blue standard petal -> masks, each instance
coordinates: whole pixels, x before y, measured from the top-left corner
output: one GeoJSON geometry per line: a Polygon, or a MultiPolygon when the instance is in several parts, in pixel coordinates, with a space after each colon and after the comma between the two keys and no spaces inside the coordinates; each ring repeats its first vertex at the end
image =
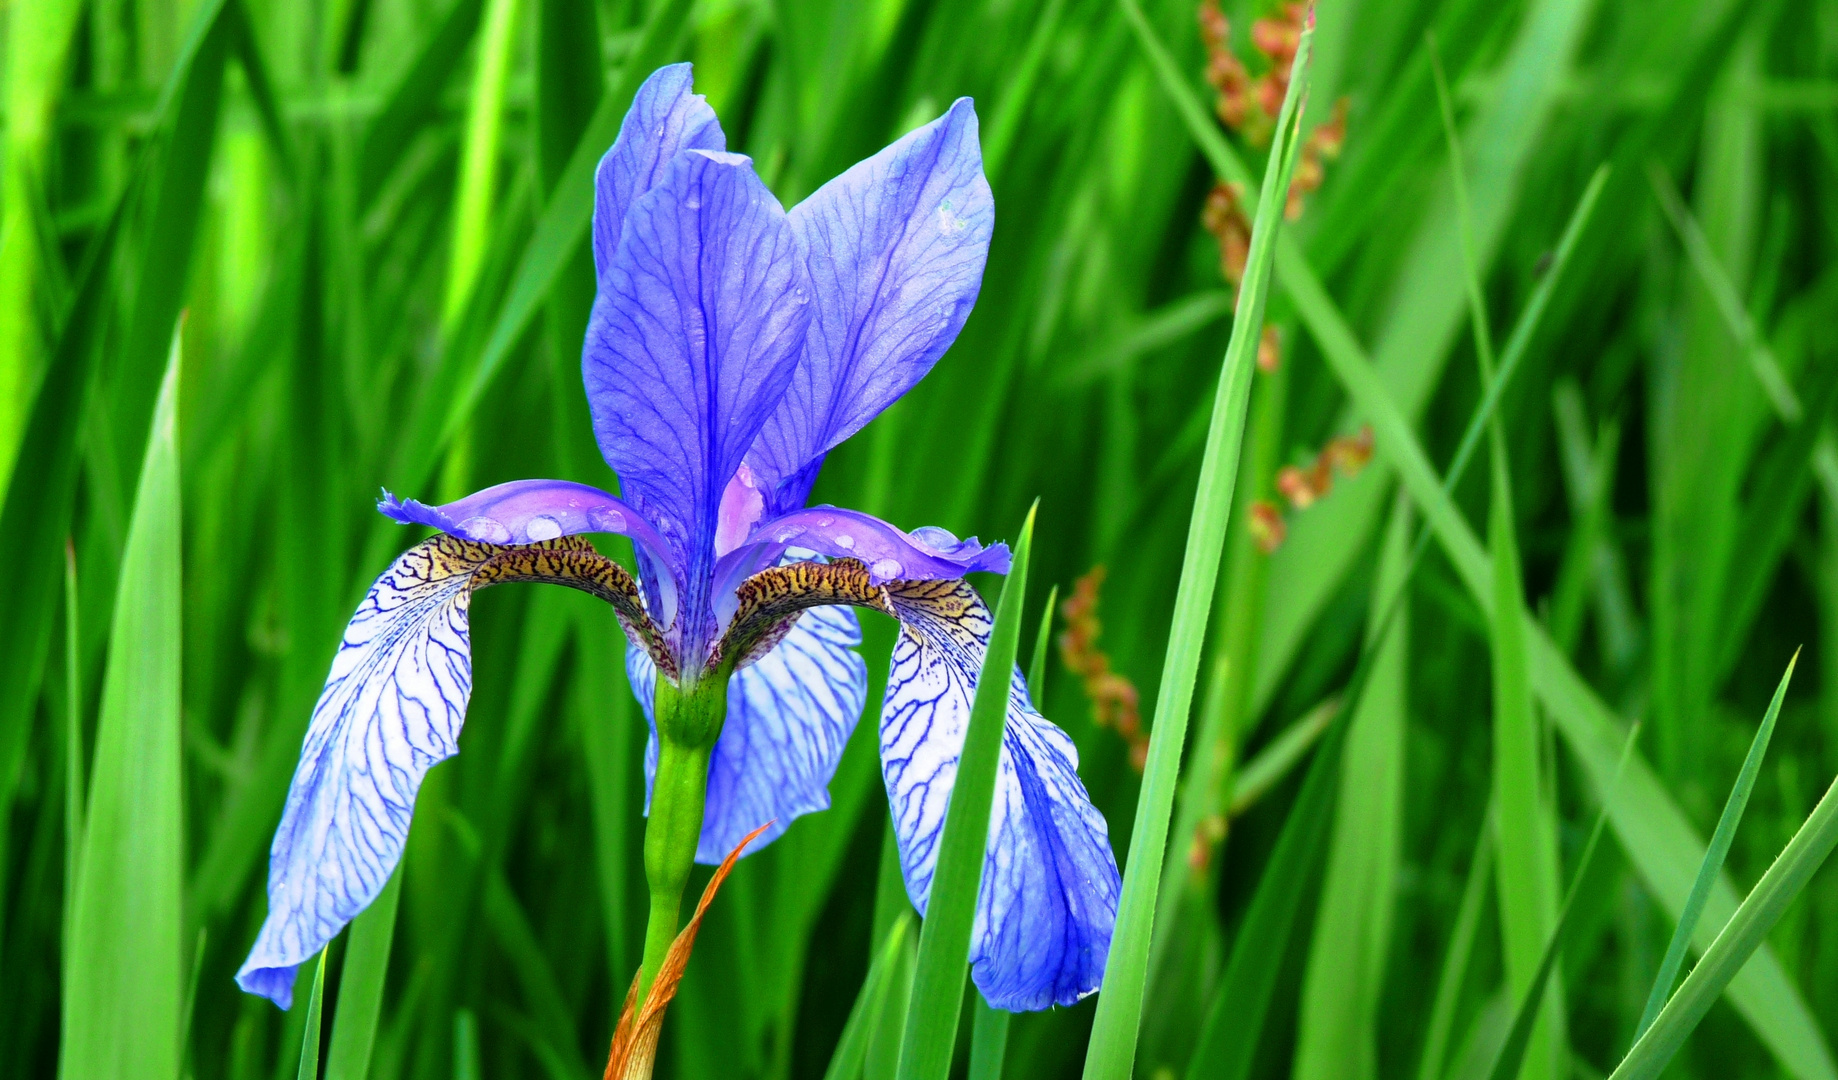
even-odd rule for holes
{"type": "Polygon", "coordinates": [[[994,222],[993,197],[982,170],[977,119],[970,99],[962,98],[938,119],[912,132],[830,181],[790,212],[790,219],[806,248],[816,307],[806,358],[762,434],[753,457],[769,487],[769,515],[801,505],[809,485],[796,477],[804,466],[857,431],[922,378],[956,339],[978,296],[994,222]]]}
{"type": "Polygon", "coordinates": [[[677,154],[656,186],[634,202],[596,299],[584,346],[584,374],[601,451],[621,477],[622,494],[659,530],[682,588],[680,638],[688,664],[703,654],[712,624],[706,610],[721,495],[784,389],[801,355],[810,316],[809,291],[800,247],[778,203],[743,156],[692,150],[677,154]]]}
{"type": "MultiPolygon", "coordinates": [[[[755,851],[784,833],[797,816],[830,808],[828,787],[866,701],[866,665],[856,650],[862,639],[854,611],[832,606],[806,610],[782,640],[760,660],[736,672],[728,685],[728,714],[710,761],[705,816],[696,854],[696,862],[716,866],[753,828],[774,822],[747,850],[755,851]]],[[[656,672],[649,658],[636,647],[628,652],[627,668],[631,687],[650,718],[656,672]]],[[[657,744],[654,723],[646,757],[647,803],[656,768],[657,744]]]]}
{"type": "MultiPolygon", "coordinates": [[[[1120,894],[1120,878],[1105,824],[1077,776],[1077,754],[1068,736],[1033,709],[1018,669],[1013,676],[970,956],[974,982],[990,1005],[1015,1012],[1071,1004],[1096,990],[1101,983],[1120,894]]],[[[896,582],[886,588],[902,626],[891,664],[880,730],[884,774],[909,896],[922,914],[929,895],[946,808],[991,627],[989,612],[972,587],[958,581],[896,582]]]]}
{"type": "Polygon", "coordinates": [[[468,611],[473,572],[482,564],[478,547],[438,537],[405,552],[376,580],[348,627],[313,715],[271,851],[267,917],[237,980],[244,990],[270,998],[284,1009],[291,1005],[295,967],[314,955],[378,895],[400,859],[419,786],[429,767],[455,753],[471,687],[468,611]]]}
{"type": "Polygon", "coordinates": [[[619,240],[625,216],[634,201],[657,184],[669,162],[683,149],[726,150],[725,136],[715,114],[702,95],[692,94],[692,66],[687,62],[662,67],[651,74],[637,92],[623,120],[619,134],[597,166],[595,178],[595,205],[592,224],[596,273],[604,279],[619,240]]]}

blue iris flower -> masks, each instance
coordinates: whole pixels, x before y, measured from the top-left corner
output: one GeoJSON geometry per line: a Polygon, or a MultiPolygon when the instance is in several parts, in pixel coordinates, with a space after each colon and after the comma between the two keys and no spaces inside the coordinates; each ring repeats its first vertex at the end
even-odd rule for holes
{"type": "MultiPolygon", "coordinates": [[[[743,155],[726,153],[723,130],[682,64],[657,70],[643,85],[597,172],[593,243],[599,285],[582,355],[595,435],[624,498],[578,483],[544,480],[509,482],[437,508],[384,496],[381,512],[440,532],[404,554],[377,580],[349,625],[312,719],[271,854],[268,917],[238,979],[244,989],[288,1006],[296,970],[378,895],[400,858],[419,786],[429,767],[454,753],[471,686],[468,604],[473,590],[505,581],[547,581],[586,590],[613,604],[627,633],[630,682],[649,717],[659,674],[681,689],[726,678],[726,717],[711,751],[697,862],[716,863],[748,832],[771,820],[767,843],[800,815],[829,806],[828,785],[865,702],[866,678],[854,605],[879,609],[901,622],[879,725],[881,761],[908,893],[923,913],[991,617],[964,574],[1008,570],[1008,551],[927,527],[909,533],[862,513],[805,503],[824,456],[913,386],[956,339],[979,290],[993,224],[993,197],[982,171],[976,115],[969,99],[850,169],[786,213],[743,155]],[[639,570],[637,581],[578,535],[597,531],[631,537],[639,570]]],[[[1073,742],[1033,708],[1018,672],[1012,686],[971,953],[974,981],[992,1005],[1016,1011],[1071,1003],[1099,987],[1121,888],[1105,825],[1078,778],[1073,742]]],[[[646,771],[655,779],[659,739],[654,718],[646,771]]]]}

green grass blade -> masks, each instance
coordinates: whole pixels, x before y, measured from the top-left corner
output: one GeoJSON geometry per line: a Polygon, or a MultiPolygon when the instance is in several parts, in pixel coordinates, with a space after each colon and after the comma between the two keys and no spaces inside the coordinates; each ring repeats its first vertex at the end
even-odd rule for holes
{"type": "Polygon", "coordinates": [[[1044,691],[1045,667],[1050,648],[1051,634],[1056,609],[1059,587],[1056,582],[1050,589],[1040,620],[1028,669],[1027,682],[1030,696],[1037,711],[1044,713],[1044,691]]]}
{"type": "Polygon", "coordinates": [[[1047,0],[1008,83],[998,103],[988,137],[984,142],[984,163],[988,175],[999,179],[1033,97],[1033,92],[1060,21],[1065,0],[1047,0]]]}
{"type": "Polygon", "coordinates": [[[913,921],[911,913],[902,912],[891,925],[875,955],[824,1073],[823,1080],[855,1080],[862,1075],[874,1022],[882,1013],[903,954],[907,947],[913,921]]]}
{"type": "Polygon", "coordinates": [[[1418,1080],[1442,1080],[1455,1011],[1468,970],[1480,917],[1491,873],[1493,823],[1490,805],[1483,813],[1459,907],[1438,979],[1418,1071],[1418,1080]]]}
{"type": "MultiPolygon", "coordinates": [[[[1112,1080],[1130,1075],[1140,1026],[1156,905],[1187,723],[1236,483],[1250,389],[1272,274],[1272,260],[1283,207],[1300,140],[1294,122],[1307,87],[1312,25],[1302,34],[1270,154],[1266,183],[1252,227],[1251,242],[1236,315],[1223,362],[1189,526],[1144,773],[1107,966],[1083,1073],[1086,1080],[1112,1080]]],[[[1143,23],[1133,0],[1119,0],[1134,23],[1143,23]]]]}
{"type": "MultiPolygon", "coordinates": [[[[673,53],[692,5],[690,0],[665,0],[654,8],[614,87],[603,96],[565,168],[521,256],[486,343],[467,382],[447,408],[435,449],[452,437],[469,416],[548,293],[557,276],[585,236],[593,212],[593,171],[616,135],[623,116],[642,82],[673,53]]],[[[411,470],[411,479],[423,475],[411,470]]]]}
{"type": "Polygon", "coordinates": [[[39,263],[54,267],[60,253],[44,248],[33,222],[44,195],[40,188],[55,142],[54,110],[65,81],[65,61],[84,5],[76,0],[44,0],[8,11],[6,58],[4,165],[0,177],[0,493],[4,492],[28,421],[33,384],[45,359],[38,324],[39,263]]]}
{"type": "MultiPolygon", "coordinates": [[[[65,776],[65,860],[63,926],[66,932],[71,925],[71,905],[74,898],[83,836],[86,758],[83,746],[84,717],[84,699],[81,688],[81,670],[77,568],[74,545],[67,541],[65,549],[65,776]]],[[[70,954],[67,941],[62,954],[67,961],[70,954]]],[[[69,972],[65,970],[64,979],[69,980],[69,972]]]]}
{"type": "Polygon", "coordinates": [[[1792,903],[1838,842],[1838,785],[1835,781],[1757,885],[1725,925],[1674,996],[1612,1074],[1611,1080],[1650,1080],[1658,1076],[1717,999],[1745,967],[1787,907],[1792,903]]]}
{"type": "Polygon", "coordinates": [[[897,1070],[900,1080],[945,1080],[950,1068],[960,1014],[978,893],[984,867],[988,829],[1011,684],[1018,648],[1036,509],[1030,509],[1015,542],[1012,567],[1006,579],[977,687],[943,827],[930,895],[919,941],[918,961],[897,1070]]]}
{"type": "Polygon", "coordinates": [[[1341,703],[1339,698],[1330,698],[1314,708],[1269,740],[1262,750],[1237,769],[1232,778],[1231,800],[1228,809],[1229,817],[1241,815],[1284,778],[1303,758],[1338,715],[1341,703]]]}
{"type": "MultiPolygon", "coordinates": [[[[1520,1076],[1521,1065],[1532,1080],[1559,1080],[1565,1041],[1561,986],[1549,981],[1550,964],[1558,954],[1546,943],[1560,939],[1563,924],[1555,909],[1558,873],[1555,828],[1544,794],[1539,734],[1527,669],[1521,599],[1523,588],[1505,430],[1497,411],[1492,411],[1488,529],[1494,597],[1490,630],[1493,719],[1493,804],[1500,858],[1496,866],[1507,975],[1510,989],[1534,1002],[1529,1017],[1539,1017],[1538,1003],[1549,1001],[1528,1061],[1523,1059],[1532,1020],[1515,1024],[1500,1062],[1512,1061],[1509,1077],[1520,1076]]],[[[1471,327],[1483,385],[1504,385],[1494,378],[1495,364],[1463,158],[1451,101],[1433,36],[1428,43],[1451,169],[1471,327]]]]}
{"type": "Polygon", "coordinates": [[[339,992],[327,1060],[326,1080],[367,1080],[381,1012],[382,998],[392,947],[401,890],[401,872],[393,873],[376,900],[352,921],[345,952],[339,992]]]}
{"type": "Polygon", "coordinates": [[[298,1080],[318,1080],[322,1029],[322,1014],[325,974],[328,949],[322,948],[315,966],[310,998],[302,1039],[297,1075],[298,1080]]]}
{"type": "MultiPolygon", "coordinates": [[[[969,1080],[1000,1080],[1006,1051],[1012,1014],[992,1007],[978,994],[974,1000],[969,1080]]],[[[1059,587],[1057,583],[1051,587],[1043,608],[1028,669],[1027,684],[1035,709],[1044,712],[1044,680],[1059,587]]]]}
{"type": "MultiPolygon", "coordinates": [[[[1403,826],[1407,708],[1407,666],[1410,632],[1407,609],[1402,606],[1382,645],[1369,639],[1366,647],[1379,649],[1369,687],[1349,722],[1323,882],[1303,982],[1293,1074],[1300,1080],[1377,1076],[1380,1001],[1391,936],[1403,826]]],[[[1399,495],[1387,531],[1371,608],[1370,631],[1376,633],[1393,597],[1399,595],[1411,542],[1411,504],[1399,495]]]]}
{"type": "MultiPolygon", "coordinates": [[[[126,463],[142,455],[172,328],[181,310],[202,214],[223,96],[224,69],[237,24],[225,0],[200,3],[184,55],[163,91],[171,107],[159,152],[159,176],[147,189],[150,199],[143,233],[137,237],[142,255],[135,274],[134,304],[124,334],[107,367],[113,455],[126,463]]],[[[128,496],[128,476],[119,477],[118,488],[108,477],[97,476],[104,502],[128,496]]]]}
{"type": "Polygon", "coordinates": [[[1546,988],[1567,940],[1578,887],[1586,878],[1609,818],[1609,809],[1621,776],[1624,772],[1639,732],[1638,724],[1628,735],[1616,773],[1579,860],[1549,939],[1546,943],[1533,977],[1521,995],[1511,1028],[1490,1073],[1490,1080],[1512,1080],[1522,1074],[1530,1041],[1542,1007],[1549,999],[1546,988]]]}
{"type": "MultiPolygon", "coordinates": [[[[1324,356],[1358,408],[1373,423],[1378,451],[1395,469],[1435,532],[1435,536],[1475,602],[1490,613],[1494,601],[1489,557],[1437,476],[1403,413],[1355,344],[1353,349],[1324,348],[1324,356]]],[[[1625,793],[1610,813],[1622,846],[1654,897],[1670,911],[1680,911],[1705,850],[1679,806],[1639,757],[1629,767],[1625,793]]],[[[1525,620],[1526,642],[1531,686],[1599,792],[1606,790],[1622,739],[1622,725],[1534,620],[1525,620]]],[[[1742,1016],[1796,1077],[1838,1077],[1830,1052],[1805,1003],[1765,945],[1753,963],[1728,983],[1733,1002],[1742,1016]]],[[[1736,906],[1732,890],[1723,882],[1714,888],[1705,913],[1713,922],[1728,918],[1736,906]]],[[[1697,944],[1708,946],[1708,936],[1700,928],[1697,944]]]]}
{"type": "Polygon", "coordinates": [[[1652,1025],[1671,993],[1689,945],[1713,886],[1721,874],[1723,865],[1746,807],[1764,758],[1799,655],[1797,649],[1783,675],[1750,747],[1718,821],[1648,997],[1635,1033],[1636,1043],[1652,1025]]]}
{"type": "Polygon", "coordinates": [[[1708,239],[1684,203],[1670,177],[1656,162],[1648,161],[1647,176],[1656,198],[1676,232],[1696,272],[1774,409],[1785,422],[1792,423],[1801,418],[1803,408],[1774,355],[1751,321],[1733,282],[1722,266],[1708,239]]]}
{"type": "Polygon", "coordinates": [[[979,995],[973,1005],[973,1030],[969,1061],[968,1080],[1001,1080],[1005,1063],[1012,1013],[994,1008],[979,995]]]}
{"type": "Polygon", "coordinates": [[[450,334],[466,308],[484,265],[492,227],[493,209],[498,200],[497,179],[505,95],[517,18],[518,0],[488,0],[470,95],[462,147],[442,319],[443,326],[450,334]]]}
{"type": "Polygon", "coordinates": [[[177,1080],[181,1063],[180,1028],[184,986],[181,923],[183,855],[180,706],[180,502],[177,450],[177,396],[180,336],[175,329],[142,468],[117,591],[73,913],[59,1069],[65,1080],[177,1080]]]}
{"type": "MultiPolygon", "coordinates": [[[[862,1073],[863,1080],[895,1080],[902,1056],[906,1024],[914,987],[917,963],[917,946],[914,932],[909,929],[898,948],[894,950],[887,980],[887,988],[876,1013],[870,1013],[862,1073]]],[[[903,908],[898,917],[911,918],[903,908]]],[[[903,883],[900,894],[904,897],[903,883]]]]}
{"type": "MultiPolygon", "coordinates": [[[[0,559],[21,571],[9,600],[9,618],[0,621],[0,808],[10,808],[32,726],[29,714],[37,700],[48,657],[60,576],[56,567],[69,530],[81,460],[78,438],[92,405],[98,365],[97,344],[115,298],[111,273],[125,222],[150,190],[202,185],[202,174],[191,174],[170,155],[153,148],[144,153],[100,234],[90,248],[45,377],[34,400],[19,450],[23,459],[36,463],[7,484],[4,507],[0,507],[0,559]]],[[[161,113],[162,122],[189,132],[202,126],[201,110],[215,110],[215,100],[179,94],[170,87],[189,85],[198,50],[192,50],[175,72],[164,101],[178,105],[161,113]]],[[[184,276],[174,252],[142,246],[142,273],[184,276]]],[[[164,318],[168,332],[177,313],[175,306],[164,318]]],[[[221,73],[221,50],[217,50],[217,69],[221,73]]]]}
{"type": "MultiPolygon", "coordinates": [[[[576,721],[585,769],[589,779],[592,846],[606,946],[607,968],[614,986],[623,987],[628,982],[637,959],[635,949],[640,928],[632,926],[633,907],[628,886],[637,869],[634,865],[633,816],[642,806],[632,791],[634,739],[630,729],[635,707],[621,663],[602,661],[577,664],[570,704],[576,721]]],[[[605,642],[623,642],[612,613],[596,606],[578,608],[576,641],[578,650],[603,648],[605,642]]],[[[614,1020],[623,1003],[623,992],[613,995],[614,1020]]]]}
{"type": "Polygon", "coordinates": [[[405,152],[418,126],[438,115],[440,94],[455,70],[454,57],[463,55],[478,26],[483,0],[452,0],[392,89],[364,131],[360,156],[359,190],[361,202],[368,205],[405,152]]]}

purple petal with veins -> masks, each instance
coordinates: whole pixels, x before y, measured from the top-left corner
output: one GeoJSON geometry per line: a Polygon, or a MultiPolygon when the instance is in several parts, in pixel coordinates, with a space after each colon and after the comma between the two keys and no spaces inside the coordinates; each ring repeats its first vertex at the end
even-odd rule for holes
{"type": "Polygon", "coordinates": [[[716,570],[719,591],[734,587],[746,573],[735,576],[737,570],[757,569],[776,564],[786,549],[802,549],[832,558],[856,558],[867,566],[876,585],[891,580],[926,580],[961,577],[971,572],[1007,573],[1011,556],[1005,543],[982,546],[974,537],[961,541],[943,528],[925,527],[910,533],[864,513],[820,505],[786,514],[757,527],[750,542],[722,559],[716,570]]]}

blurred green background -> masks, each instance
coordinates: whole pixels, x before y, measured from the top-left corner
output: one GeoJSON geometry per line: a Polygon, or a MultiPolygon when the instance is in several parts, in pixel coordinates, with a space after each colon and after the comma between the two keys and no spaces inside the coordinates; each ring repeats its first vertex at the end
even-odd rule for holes
{"type": "MultiPolygon", "coordinates": [[[[373,512],[378,486],[434,501],[508,479],[555,476],[612,487],[589,433],[578,355],[592,290],[587,179],[639,80],[659,63],[687,58],[729,136],[787,205],[965,94],[975,98],[998,219],[980,302],[956,345],[921,386],[830,458],[815,498],[986,538],[1012,538],[1032,498],[1041,498],[1026,642],[1051,617],[1044,711],[1072,734],[1121,861],[1130,837],[1141,763],[1249,209],[1216,179],[1124,8],[1096,0],[13,0],[6,6],[4,188],[0,196],[0,552],[8,571],[0,646],[0,1073],[51,1077],[77,1023],[148,1022],[170,1050],[118,1074],[209,1079],[295,1076],[311,971],[288,1014],[231,982],[263,916],[266,852],[309,715],[345,621],[370,580],[415,536],[373,512]],[[176,437],[154,403],[177,348],[176,437]]],[[[1584,879],[1526,1077],[1604,1076],[1625,1053],[1700,854],[1778,678],[1805,646],[1701,945],[1768,866],[1838,770],[1838,453],[1829,429],[1838,371],[1838,3],[1592,0],[1322,0],[1301,178],[1286,233],[1326,291],[1303,296],[1278,272],[1175,815],[1136,1075],[1309,1077],[1485,1077],[1635,719],[1639,762],[1584,879]],[[1237,933],[1418,514],[1325,350],[1363,349],[1436,470],[1445,469],[1481,395],[1463,237],[1497,351],[1540,286],[1550,293],[1500,407],[1502,438],[1455,489],[1473,531],[1516,543],[1533,620],[1528,709],[1500,708],[1490,602],[1444,543],[1431,545],[1348,731],[1332,822],[1290,882],[1292,934],[1248,943],[1237,933]],[[1269,980],[1268,1008],[1243,1010],[1219,990],[1234,954],[1269,980]],[[1552,255],[1592,176],[1611,171],[1567,261],[1552,255]],[[1467,188],[1455,187],[1437,85],[1445,73],[1467,188]]],[[[642,936],[642,719],[628,695],[612,613],[566,590],[492,590],[474,604],[476,691],[459,757],[430,775],[410,839],[369,1076],[596,1077],[642,936]]],[[[870,737],[879,687],[822,812],[740,865],[712,910],[666,1030],[660,1077],[823,1077],[880,935],[902,907],[880,888],[886,808],[870,737]]],[[[1838,877],[1828,868],[1799,897],[1672,1066],[1672,1076],[1838,1078],[1838,877]]],[[[1248,1],[1143,0],[1147,22],[1230,147],[1259,173],[1299,10],[1248,1]]],[[[1006,1076],[1077,1076],[1092,1001],[1013,1021],[1006,1076]]],[[[884,677],[892,624],[864,615],[871,678],[884,677]]],[[[327,963],[327,1030],[347,1007],[340,941],[327,963]]],[[[359,1059],[331,1039],[330,1076],[359,1059]]]]}

